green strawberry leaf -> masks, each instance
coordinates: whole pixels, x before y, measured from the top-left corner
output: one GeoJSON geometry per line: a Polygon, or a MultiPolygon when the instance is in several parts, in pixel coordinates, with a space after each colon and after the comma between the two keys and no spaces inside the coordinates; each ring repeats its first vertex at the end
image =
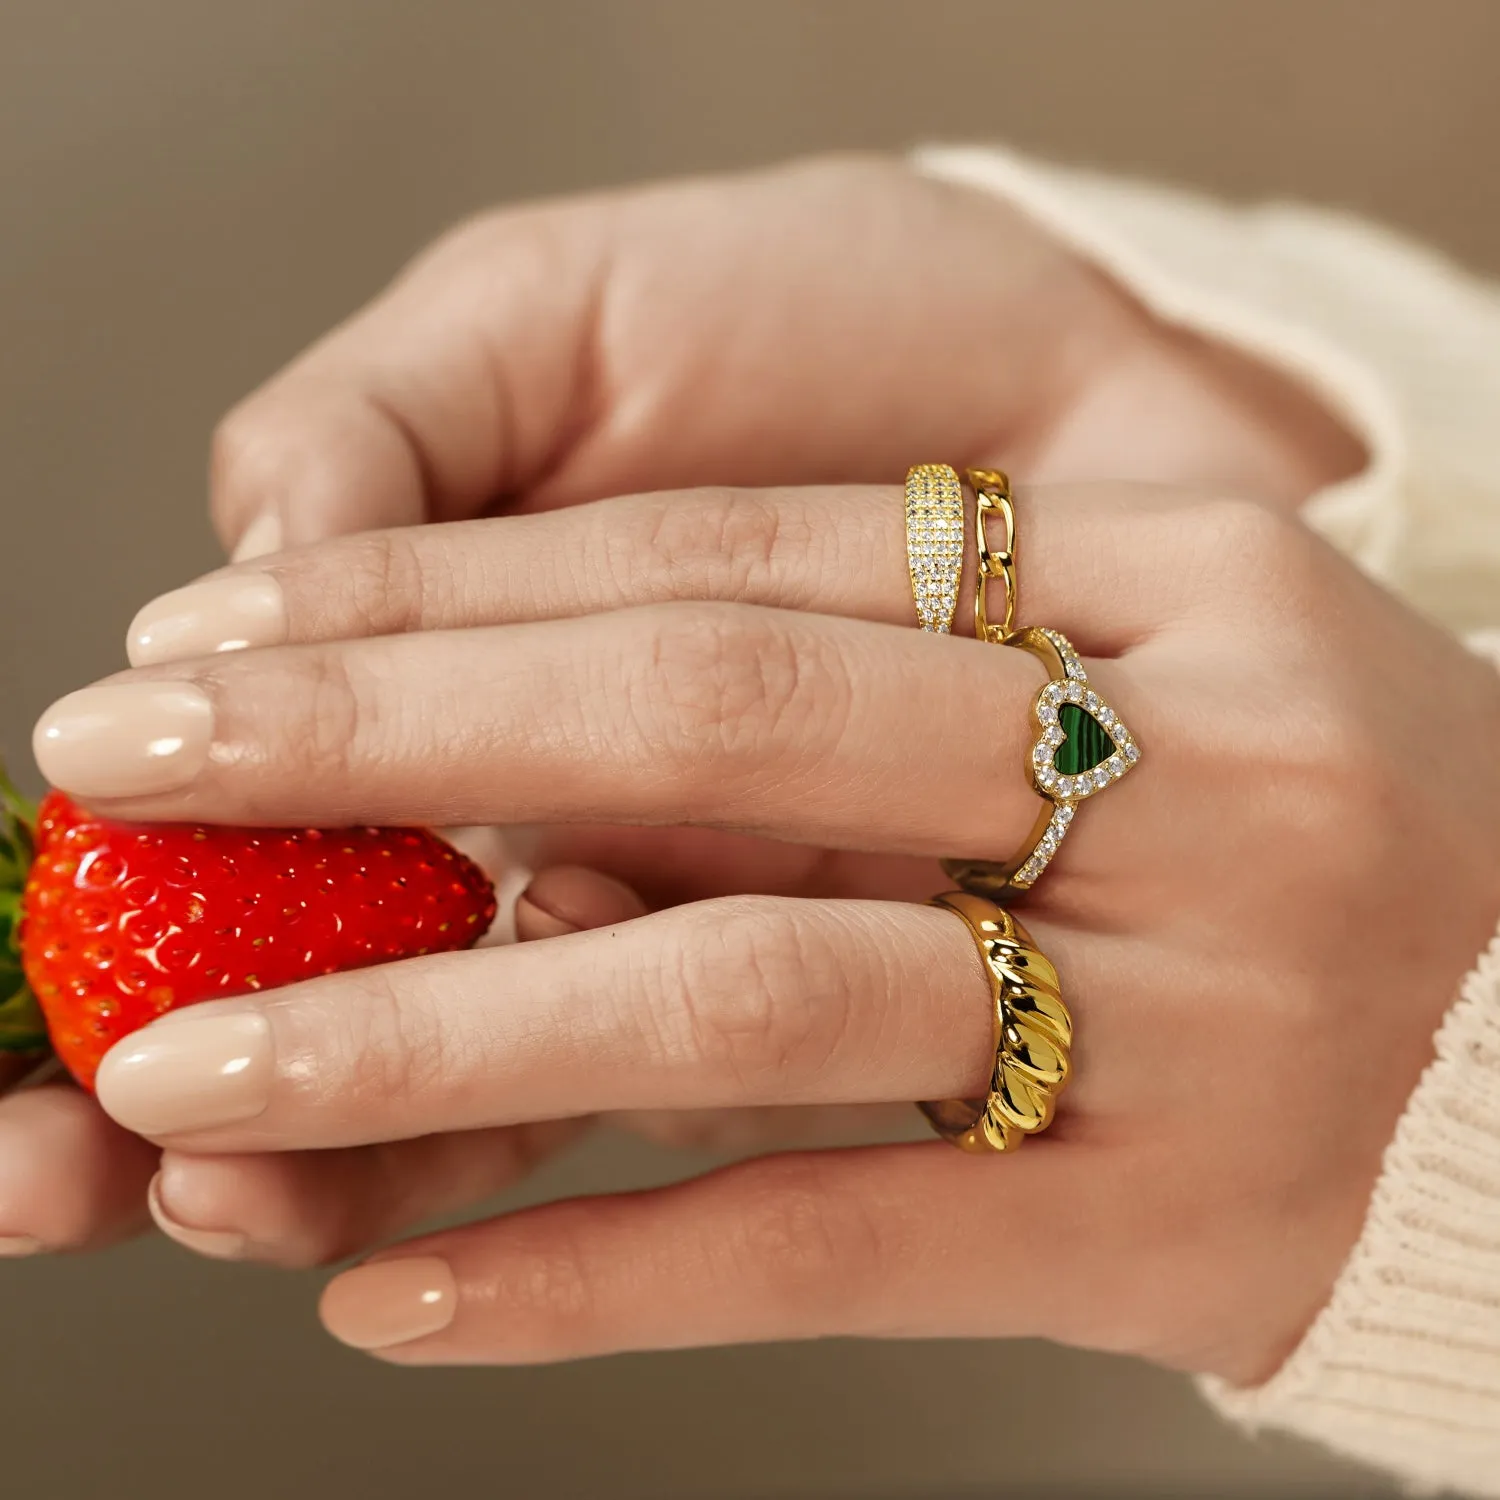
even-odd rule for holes
{"type": "Polygon", "coordinates": [[[20,981],[8,1000],[0,1001],[0,1053],[42,1054],[49,1050],[49,1040],[44,1017],[18,969],[7,973],[5,965],[0,964],[0,991],[15,981],[20,981]]]}
{"type": "Polygon", "coordinates": [[[37,809],[13,786],[0,762],[0,889],[21,890],[35,853],[33,831],[37,809]]]}
{"type": "Polygon", "coordinates": [[[32,831],[36,810],[13,786],[0,763],[0,1052],[40,1053],[48,1048],[45,1020],[25,977],[20,951],[21,899],[35,849],[32,831]]]}

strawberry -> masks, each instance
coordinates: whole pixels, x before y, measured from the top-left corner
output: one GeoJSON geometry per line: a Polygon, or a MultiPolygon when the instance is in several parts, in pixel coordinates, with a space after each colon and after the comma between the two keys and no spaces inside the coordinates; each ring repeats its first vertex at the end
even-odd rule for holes
{"type": "Polygon", "coordinates": [[[35,816],[0,777],[0,1050],[43,1051],[48,1042],[79,1083],[90,1089],[101,1057],[119,1040],[167,1011],[373,964],[469,947],[487,930],[496,910],[493,886],[477,866],[430,831],[395,828],[325,830],[122,824],[97,818],[57,791],[48,794],[35,816]]]}

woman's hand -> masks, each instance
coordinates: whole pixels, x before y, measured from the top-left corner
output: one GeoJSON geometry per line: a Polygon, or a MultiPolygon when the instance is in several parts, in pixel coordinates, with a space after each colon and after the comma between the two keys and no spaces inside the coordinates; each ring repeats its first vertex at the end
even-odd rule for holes
{"type": "MultiPolygon", "coordinates": [[[[1237,487],[1289,509],[1314,488],[1359,465],[1357,445],[1294,384],[1157,321],[1006,204],[983,193],[923,179],[899,164],[843,158],[755,175],[598,196],[490,214],[448,234],[379,299],[226,417],[215,439],[211,500],[223,540],[246,556],[368,528],[569,504],[613,493],[704,482],[754,484],[891,478],[919,452],[978,462],[999,458],[1030,478],[1135,478],[1237,487]]],[[[154,1158],[63,1088],[0,1105],[0,1246],[74,1248],[105,1243],[136,1227],[154,1158]]],[[[652,847],[599,833],[541,853],[546,859],[597,858],[644,884],[655,900],[671,899],[652,847]]],[[[799,857],[764,848],[757,889],[796,889],[799,857]]],[[[670,839],[702,868],[717,862],[719,840],[670,839]]]]}
{"type": "MultiPolygon", "coordinates": [[[[989,1070],[989,1001],[968,935],[951,914],[910,903],[939,886],[934,856],[1007,857],[1029,829],[1038,804],[1023,775],[1039,668],[1026,653],[911,630],[898,490],[845,489],[628,498],[561,513],[336,541],[228,572],[149,611],[142,629],[199,651],[248,638],[258,649],[151,665],[53,709],[38,745],[50,778],[116,816],[277,822],[383,820],[695,825],[791,842],[770,895],[704,899],[596,933],[367,971],[179,1014],[123,1043],[100,1072],[101,1100],[120,1122],[180,1152],[224,1157],[503,1129],[594,1110],[887,1102],[974,1094],[989,1070]],[[150,710],[165,680],[202,695],[212,734],[184,734],[150,710]]],[[[1472,749],[1500,736],[1500,692],[1489,669],[1386,596],[1300,527],[1252,504],[1114,487],[1022,496],[1023,617],[1067,631],[1145,750],[1137,771],[1087,805],[1022,915],[1061,971],[1077,1020],[1076,1077],[1056,1127],[1013,1159],[973,1160],[935,1143],[765,1157],[661,1192],[553,1205],[422,1240],[334,1282],[326,1313],[336,1333],[405,1361],[550,1359],[622,1348],[822,1334],[1042,1334],[1250,1381],[1271,1371],[1321,1304],[1357,1232],[1382,1152],[1454,990],[1500,908],[1500,767],[1472,749]]],[[[710,868],[685,843],[674,880],[680,898],[725,882],[765,890],[752,870],[710,868]]]]}
{"type": "Polygon", "coordinates": [[[261,553],[342,533],[575,503],[611,495],[707,484],[762,485],[891,480],[921,452],[959,463],[999,462],[1026,479],[1134,479],[1231,487],[1293,508],[1315,488],[1360,466],[1360,446],[1299,386],[1228,350],[1153,320],[1131,297],[994,195],[922,177],[897,161],[838,157],[745,176],[701,180],[491,212],[444,236],[377,300],[227,415],[215,439],[211,503],[225,546],[261,553]]]}

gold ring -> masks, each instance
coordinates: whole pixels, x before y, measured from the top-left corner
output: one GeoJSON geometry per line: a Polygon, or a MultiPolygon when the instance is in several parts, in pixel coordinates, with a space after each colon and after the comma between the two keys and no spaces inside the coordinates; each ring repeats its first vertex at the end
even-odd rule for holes
{"type": "Polygon", "coordinates": [[[1043,628],[1028,628],[1013,633],[1004,643],[1036,655],[1048,670],[1049,680],[1038,692],[1032,704],[1033,743],[1027,759],[1031,782],[1046,802],[1023,849],[1005,864],[971,860],[943,860],[944,871],[964,888],[998,897],[1004,892],[1030,889],[1051,861],[1071,825],[1078,804],[1121,779],[1140,761],[1140,747],[1122,719],[1089,683],[1085,666],[1072,644],[1059,631],[1043,628]]]}
{"type": "Polygon", "coordinates": [[[935,896],[930,904],[952,911],[963,920],[977,946],[990,988],[994,1015],[995,1060],[986,1099],[925,1102],[918,1105],[939,1135],[964,1151],[976,1153],[1009,1151],[1048,1127],[1071,1070],[1072,1018],[1063,999],[1056,969],[1010,913],[981,896],[961,891],[935,896]]]}
{"type": "Polygon", "coordinates": [[[1001,471],[969,468],[967,478],[976,495],[975,536],[978,565],[974,603],[975,639],[1005,644],[1013,632],[1018,603],[1018,587],[1016,571],[1016,519],[1007,476],[1001,471]],[[990,621],[988,607],[988,584],[997,580],[1002,584],[1004,596],[1003,612],[998,623],[990,621]],[[988,525],[991,517],[998,517],[1003,530],[1000,547],[991,548],[988,525]]]}
{"type": "Polygon", "coordinates": [[[905,508],[907,553],[912,593],[921,630],[950,634],[956,608],[963,563],[964,516],[962,487],[956,471],[946,464],[920,464],[908,469],[905,487],[905,508]]]}

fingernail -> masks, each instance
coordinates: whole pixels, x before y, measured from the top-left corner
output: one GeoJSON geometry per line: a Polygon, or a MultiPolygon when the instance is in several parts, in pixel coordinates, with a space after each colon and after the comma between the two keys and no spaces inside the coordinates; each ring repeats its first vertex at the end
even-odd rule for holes
{"type": "Polygon", "coordinates": [[[163,1233],[182,1246],[201,1255],[218,1259],[237,1260],[245,1258],[249,1247],[247,1236],[236,1232],[207,1230],[186,1225],[174,1216],[167,1205],[162,1172],[152,1179],[148,1192],[148,1207],[154,1221],[163,1233]]]}
{"type": "Polygon", "coordinates": [[[43,1253],[44,1247],[40,1242],[30,1237],[19,1236],[15,1237],[0,1237],[0,1258],[21,1258],[43,1253]]]}
{"type": "Polygon", "coordinates": [[[457,1286],[449,1265],[439,1257],[414,1257],[366,1264],[337,1277],[325,1290],[320,1311],[325,1327],[338,1340],[358,1350],[382,1350],[410,1342],[445,1329],[451,1324],[457,1309],[457,1286]]]}
{"type": "Polygon", "coordinates": [[[102,1061],[95,1085],[101,1106],[123,1127],[147,1137],[169,1136],[217,1128],[249,1120],[262,1113],[268,1102],[275,1068],[270,1025],[261,1013],[241,1011],[199,1017],[185,1011],[168,1025],[147,1027],[114,1047],[102,1061]]]}
{"type": "Polygon", "coordinates": [[[231,555],[231,561],[237,563],[248,561],[266,555],[281,551],[283,547],[283,529],[279,516],[271,511],[257,517],[242,534],[231,555]]]}
{"type": "Polygon", "coordinates": [[[126,648],[132,666],[141,667],[215,653],[280,644],[286,637],[286,616],[282,588],[271,575],[256,573],[209,578],[158,597],[139,611],[129,629],[126,648]]]}
{"type": "Polygon", "coordinates": [[[60,699],[41,718],[32,737],[35,759],[48,781],[80,797],[116,798],[164,793],[188,784],[206,763],[212,739],[213,713],[209,698],[193,684],[175,682],[137,682],[93,686],[60,699]]]}

